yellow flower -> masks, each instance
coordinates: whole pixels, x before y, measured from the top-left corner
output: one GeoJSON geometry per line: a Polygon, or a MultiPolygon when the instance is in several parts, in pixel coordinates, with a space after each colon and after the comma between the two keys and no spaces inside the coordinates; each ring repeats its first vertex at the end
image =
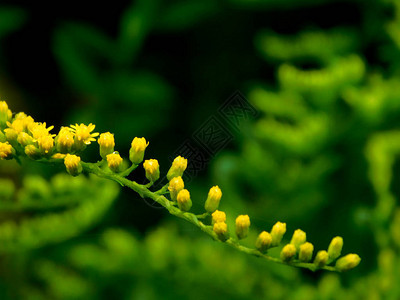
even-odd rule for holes
{"type": "Polygon", "coordinates": [[[236,236],[237,234],[238,239],[242,239],[246,237],[247,237],[249,230],[250,224],[250,220],[248,215],[239,215],[236,219],[235,223],[236,227],[235,226],[236,232],[236,236]]]}
{"type": "Polygon", "coordinates": [[[85,145],[89,145],[91,142],[96,140],[95,138],[100,134],[96,132],[94,133],[90,133],[95,129],[95,125],[91,123],[88,125],[84,125],[82,122],[79,126],[77,123],[74,125],[70,125],[70,126],[75,134],[75,139],[77,143],[77,145],[81,145],[81,146],[85,145]]]}
{"type": "Polygon", "coordinates": [[[303,231],[299,229],[297,229],[293,234],[292,238],[290,243],[294,245],[298,251],[300,245],[304,244],[306,241],[306,233],[303,231]]]}
{"type": "MultiPolygon", "coordinates": [[[[54,134],[49,134],[49,133],[54,127],[55,126],[51,126],[47,128],[46,127],[46,123],[36,122],[34,122],[28,125],[28,129],[31,133],[34,139],[36,139],[36,140],[43,136],[51,135],[53,137],[56,135],[54,134]]],[[[23,122],[22,120],[19,121],[23,122]]]]}
{"type": "Polygon", "coordinates": [[[10,119],[11,119],[12,115],[11,109],[10,111],[7,104],[5,101],[0,101],[0,126],[5,126],[6,122],[10,119]]]}
{"type": "Polygon", "coordinates": [[[14,129],[17,133],[17,134],[23,131],[24,129],[24,124],[23,120],[19,119],[15,119],[12,123],[8,122],[7,121],[7,125],[10,129],[14,129]]]}
{"type": "Polygon", "coordinates": [[[17,140],[19,144],[25,147],[26,145],[31,144],[34,142],[33,138],[27,133],[26,132],[22,132],[18,134],[17,140]]]}
{"type": "Polygon", "coordinates": [[[70,175],[75,176],[79,175],[82,171],[82,168],[81,161],[80,157],[75,155],[67,154],[65,158],[64,157],[64,162],[67,171],[70,175]]]}
{"type": "Polygon", "coordinates": [[[326,265],[328,261],[329,257],[328,252],[324,250],[322,250],[318,252],[314,260],[314,264],[318,267],[322,267],[326,265]]]}
{"type": "Polygon", "coordinates": [[[144,137],[141,138],[135,137],[131,143],[131,147],[129,153],[129,158],[131,162],[135,164],[139,164],[143,161],[144,157],[145,150],[149,144],[144,137]]]}
{"type": "Polygon", "coordinates": [[[158,161],[155,159],[149,159],[151,160],[146,160],[143,164],[144,170],[145,168],[145,173],[146,177],[150,182],[154,182],[159,179],[160,176],[159,165],[158,161]]]}
{"type": "Polygon", "coordinates": [[[286,244],[281,251],[280,256],[281,260],[287,262],[291,260],[296,254],[296,247],[292,244],[286,244]]]}
{"type": "Polygon", "coordinates": [[[302,244],[299,249],[299,260],[303,262],[308,262],[311,260],[314,248],[314,247],[311,243],[307,242],[303,244],[302,244]]]}
{"type": "Polygon", "coordinates": [[[179,192],[183,189],[184,189],[184,182],[180,176],[172,178],[169,183],[168,189],[170,192],[171,199],[176,202],[176,198],[179,192]]]}
{"type": "Polygon", "coordinates": [[[225,212],[217,210],[213,213],[212,214],[212,224],[214,224],[220,222],[226,222],[226,216],[225,212]]]}
{"type": "Polygon", "coordinates": [[[177,198],[178,207],[183,211],[189,211],[192,205],[192,202],[190,198],[190,194],[188,190],[187,189],[183,189],[178,193],[177,198]]]}
{"type": "Polygon", "coordinates": [[[339,271],[346,271],[355,267],[360,263],[361,259],[357,254],[347,254],[347,255],[339,259],[336,263],[336,269],[339,271]]]}
{"type": "Polygon", "coordinates": [[[205,203],[205,210],[211,213],[218,209],[221,197],[222,197],[222,193],[219,187],[217,186],[213,186],[209,191],[207,199],[205,203]]]}
{"type": "Polygon", "coordinates": [[[32,145],[27,145],[24,149],[25,154],[30,158],[35,160],[36,159],[40,158],[40,152],[38,148],[36,146],[32,145]]]}
{"type": "Polygon", "coordinates": [[[33,123],[34,123],[34,120],[31,116],[27,116],[25,113],[21,112],[16,114],[14,120],[18,120],[22,121],[23,126],[24,130],[28,130],[29,126],[33,123]]]}
{"type": "Polygon", "coordinates": [[[341,254],[342,249],[343,245],[343,238],[339,236],[333,238],[328,248],[329,260],[332,261],[339,257],[341,254]]]}
{"type": "Polygon", "coordinates": [[[270,248],[272,240],[271,234],[268,232],[264,231],[260,233],[256,241],[256,248],[261,252],[265,252],[270,248]]]}
{"type": "Polygon", "coordinates": [[[272,239],[272,246],[278,246],[280,243],[286,231],[286,223],[278,222],[272,227],[271,233],[272,239]]]}
{"type": "Polygon", "coordinates": [[[18,137],[18,133],[15,129],[11,128],[8,128],[4,129],[5,136],[8,141],[12,142],[16,141],[18,137]]]}
{"type": "Polygon", "coordinates": [[[182,176],[184,172],[187,167],[187,159],[186,159],[183,157],[179,156],[175,158],[170,169],[169,170],[167,174],[167,179],[170,180],[175,177],[180,176],[182,176]]]}
{"type": "Polygon", "coordinates": [[[98,143],[100,147],[100,155],[103,159],[106,158],[107,155],[113,153],[114,151],[115,142],[114,139],[114,135],[109,132],[107,132],[101,134],[98,140],[98,143]]]}
{"type": "Polygon", "coordinates": [[[53,155],[50,157],[53,159],[64,159],[66,156],[66,154],[57,153],[53,155]]]}
{"type": "Polygon", "coordinates": [[[14,150],[12,146],[7,142],[4,143],[0,142],[0,158],[3,159],[10,159],[12,157],[14,150]]]}
{"type": "Polygon", "coordinates": [[[216,234],[219,239],[223,241],[227,240],[229,237],[229,235],[227,225],[225,222],[218,222],[213,225],[213,230],[216,234]]]}
{"type": "Polygon", "coordinates": [[[69,127],[61,127],[60,131],[55,140],[56,147],[58,152],[65,153],[71,152],[72,148],[74,144],[74,134],[69,127]]]}
{"type": "Polygon", "coordinates": [[[51,135],[46,135],[38,138],[37,141],[39,149],[43,154],[48,154],[52,149],[54,145],[54,140],[51,135]]]}
{"type": "Polygon", "coordinates": [[[108,165],[109,168],[114,172],[118,172],[122,163],[123,159],[121,157],[118,153],[111,153],[113,154],[108,154],[106,157],[108,165]]]}

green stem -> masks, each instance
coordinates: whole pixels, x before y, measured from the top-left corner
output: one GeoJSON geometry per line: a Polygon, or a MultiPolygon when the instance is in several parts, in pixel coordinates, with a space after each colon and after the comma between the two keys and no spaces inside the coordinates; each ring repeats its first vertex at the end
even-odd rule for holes
{"type": "MultiPolygon", "coordinates": [[[[196,215],[192,213],[182,211],[174,205],[174,203],[161,194],[166,189],[167,185],[156,192],[153,192],[148,189],[149,185],[142,185],[123,177],[120,172],[119,174],[103,171],[96,163],[88,163],[82,162],[83,171],[94,174],[100,177],[112,180],[135,191],[143,198],[149,198],[161,205],[171,214],[187,221],[191,223],[207,234],[213,239],[221,242],[215,234],[211,225],[206,225],[199,220],[207,217],[210,213],[205,213],[200,215],[196,215]]],[[[242,245],[236,240],[230,238],[223,242],[239,251],[277,263],[296,267],[305,268],[314,271],[321,269],[329,271],[338,271],[334,266],[326,266],[319,268],[314,263],[306,263],[295,260],[285,262],[279,259],[260,252],[258,250],[246,247],[242,245]]],[[[53,160],[50,162],[63,162],[60,160],[57,161],[53,160]]]]}

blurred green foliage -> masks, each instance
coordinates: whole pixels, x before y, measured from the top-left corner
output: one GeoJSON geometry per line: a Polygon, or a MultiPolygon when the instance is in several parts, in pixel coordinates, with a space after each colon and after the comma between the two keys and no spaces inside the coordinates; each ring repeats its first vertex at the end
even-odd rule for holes
{"type": "MultiPolygon", "coordinates": [[[[0,161],[0,298],[43,299],[305,299],[399,299],[400,235],[399,181],[400,125],[400,3],[394,0],[342,1],[241,0],[221,1],[174,1],[138,0],[126,4],[114,19],[100,21],[91,17],[75,19],[69,10],[46,33],[48,42],[38,47],[44,53],[36,66],[34,54],[26,54],[34,67],[54,64],[51,74],[17,64],[22,59],[20,43],[30,26],[37,24],[37,12],[28,4],[0,7],[0,93],[13,110],[40,111],[55,123],[94,122],[97,130],[115,132],[119,153],[126,153],[133,136],[146,136],[152,146],[149,154],[160,159],[162,172],[167,170],[167,159],[235,89],[243,90],[249,102],[257,108],[260,116],[234,132],[235,141],[213,159],[209,172],[203,172],[189,184],[195,208],[202,206],[209,185],[218,183],[224,194],[220,207],[227,212],[228,226],[232,229],[236,214],[249,213],[252,224],[248,245],[260,230],[268,230],[278,220],[287,222],[289,232],[302,227],[319,249],[325,249],[333,235],[342,235],[345,241],[344,252],[357,252],[363,259],[358,269],[344,274],[312,273],[265,262],[243,255],[203,237],[197,230],[142,202],[136,195],[125,191],[117,198],[118,187],[93,178],[71,178],[35,164],[20,166],[0,161]],[[43,92],[40,76],[47,79],[48,92],[43,92]]],[[[94,145],[92,156],[97,160],[98,154],[94,145]]]]}

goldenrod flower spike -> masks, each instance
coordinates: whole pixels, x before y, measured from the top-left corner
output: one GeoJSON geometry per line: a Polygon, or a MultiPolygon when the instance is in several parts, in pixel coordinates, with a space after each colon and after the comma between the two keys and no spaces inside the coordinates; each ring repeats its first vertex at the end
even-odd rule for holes
{"type": "Polygon", "coordinates": [[[111,153],[106,156],[107,164],[108,162],[108,167],[114,172],[120,172],[120,170],[123,160],[121,156],[117,153],[111,153]]]}
{"type": "Polygon", "coordinates": [[[184,189],[184,183],[183,179],[179,176],[177,176],[170,180],[169,184],[168,189],[170,193],[171,200],[176,201],[178,193],[183,189],[184,189]]]}
{"type": "Polygon", "coordinates": [[[270,233],[265,231],[264,231],[260,233],[255,243],[256,249],[263,253],[264,253],[270,248],[272,241],[272,237],[270,233]]]}
{"type": "Polygon", "coordinates": [[[82,150],[86,147],[85,146],[90,144],[91,142],[96,140],[95,138],[100,134],[96,132],[94,133],[91,132],[95,129],[95,125],[91,123],[88,125],[86,125],[82,123],[79,125],[77,123],[74,125],[69,125],[72,129],[72,131],[75,135],[75,146],[77,151],[82,150]]]}
{"type": "Polygon", "coordinates": [[[318,267],[320,268],[326,265],[328,261],[329,257],[328,252],[324,250],[322,250],[318,252],[314,260],[314,264],[318,267]]]}
{"type": "Polygon", "coordinates": [[[189,191],[187,189],[183,189],[178,193],[177,198],[178,207],[183,211],[189,211],[192,206],[192,202],[191,200],[189,191]]]}
{"type": "Polygon", "coordinates": [[[278,246],[280,243],[283,237],[283,236],[286,232],[286,223],[278,222],[272,227],[271,233],[272,241],[272,246],[278,246]]]}
{"type": "Polygon", "coordinates": [[[145,150],[149,144],[144,137],[141,138],[135,137],[131,143],[131,147],[129,153],[129,158],[132,163],[137,165],[141,163],[142,162],[144,158],[145,150]]]}
{"type": "Polygon", "coordinates": [[[341,254],[341,253],[343,246],[343,238],[339,236],[333,238],[328,248],[328,250],[329,260],[332,261],[339,257],[341,254]]]}
{"type": "Polygon", "coordinates": [[[294,245],[295,246],[298,251],[300,246],[306,242],[306,233],[303,231],[299,229],[297,229],[293,234],[292,238],[290,243],[294,245]]]}
{"type": "Polygon", "coordinates": [[[292,244],[286,244],[281,251],[280,256],[281,260],[285,262],[288,262],[293,259],[296,254],[296,247],[292,244]]]}
{"type": "Polygon", "coordinates": [[[143,164],[143,166],[145,170],[145,175],[148,180],[152,183],[159,179],[160,176],[159,165],[158,161],[155,159],[149,159],[151,160],[146,160],[143,164]]]}
{"type": "Polygon", "coordinates": [[[3,159],[11,159],[13,155],[14,153],[15,155],[15,151],[11,145],[7,142],[3,143],[4,142],[0,142],[0,158],[3,159]]]}
{"type": "Polygon", "coordinates": [[[206,211],[211,213],[218,209],[221,197],[222,197],[222,193],[219,187],[217,186],[213,186],[209,191],[207,199],[205,203],[205,209],[206,211]]]}
{"type": "Polygon", "coordinates": [[[225,212],[217,210],[213,213],[212,214],[212,225],[216,224],[214,223],[222,222],[226,222],[226,216],[225,212]]]}
{"type": "Polygon", "coordinates": [[[186,159],[183,157],[179,156],[175,158],[170,169],[169,170],[167,174],[167,179],[170,180],[175,177],[180,176],[182,176],[187,167],[187,159],[186,159]]]}
{"type": "Polygon", "coordinates": [[[360,263],[361,259],[357,254],[347,254],[347,255],[337,260],[336,265],[336,269],[339,271],[344,272],[342,271],[347,271],[355,267],[360,263]]]}
{"type": "Polygon", "coordinates": [[[314,247],[311,243],[307,242],[303,244],[302,244],[299,249],[299,260],[303,262],[309,262],[312,258],[314,247]]]}
{"type": "Polygon", "coordinates": [[[213,230],[216,234],[218,238],[222,241],[226,241],[229,237],[229,235],[227,225],[225,222],[218,222],[213,225],[213,230]]]}
{"type": "Polygon", "coordinates": [[[81,161],[80,157],[75,155],[67,154],[65,158],[64,157],[64,162],[67,171],[70,175],[75,176],[79,175],[82,171],[82,168],[81,161]]]}
{"type": "Polygon", "coordinates": [[[67,153],[71,152],[74,144],[74,137],[75,135],[69,127],[61,127],[59,133],[55,139],[55,143],[57,151],[61,153],[67,153]]]}
{"type": "Polygon", "coordinates": [[[108,154],[110,154],[114,152],[115,143],[114,139],[114,135],[109,132],[107,132],[101,134],[98,140],[98,143],[100,147],[100,156],[104,159],[106,158],[108,154]]]}
{"type": "Polygon", "coordinates": [[[239,239],[243,239],[247,237],[249,231],[250,223],[250,219],[248,215],[240,215],[236,218],[235,223],[235,231],[238,238],[239,239]]]}

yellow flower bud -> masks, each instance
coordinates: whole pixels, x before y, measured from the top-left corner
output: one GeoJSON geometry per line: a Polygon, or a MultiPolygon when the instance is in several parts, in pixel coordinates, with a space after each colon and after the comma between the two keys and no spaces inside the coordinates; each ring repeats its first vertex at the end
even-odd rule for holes
{"type": "Polygon", "coordinates": [[[168,188],[172,200],[175,201],[177,200],[177,196],[179,192],[183,189],[184,189],[184,182],[180,176],[176,177],[174,177],[174,178],[170,180],[168,188]]]}
{"type": "Polygon", "coordinates": [[[329,260],[332,261],[339,257],[341,254],[342,249],[343,245],[343,238],[339,236],[333,238],[328,248],[329,260]]]}
{"type": "Polygon", "coordinates": [[[286,244],[281,251],[280,256],[281,260],[287,262],[294,258],[294,257],[296,254],[296,247],[292,244],[286,244]]]}
{"type": "Polygon", "coordinates": [[[106,158],[108,154],[110,154],[114,152],[115,141],[114,140],[114,135],[109,132],[107,132],[101,134],[98,140],[98,143],[100,147],[100,156],[104,159],[106,158]]]}
{"type": "Polygon", "coordinates": [[[30,144],[33,144],[34,140],[33,139],[29,134],[25,132],[22,132],[18,134],[17,140],[20,145],[24,147],[30,144]]]}
{"type": "Polygon", "coordinates": [[[299,260],[303,262],[308,262],[311,260],[313,253],[314,247],[311,243],[307,242],[299,246],[299,260]]]}
{"type": "Polygon", "coordinates": [[[0,158],[3,159],[11,159],[13,155],[14,153],[15,155],[15,151],[11,145],[7,142],[4,143],[0,142],[0,158]]]}
{"type": "Polygon", "coordinates": [[[297,229],[293,234],[292,238],[290,243],[294,245],[298,251],[300,245],[304,244],[306,241],[306,233],[303,231],[299,229],[297,229]]]}
{"type": "Polygon", "coordinates": [[[143,164],[145,171],[146,178],[152,183],[159,179],[160,176],[159,165],[158,161],[155,159],[149,159],[151,160],[146,160],[143,164]]]}
{"type": "Polygon", "coordinates": [[[37,141],[39,149],[40,150],[42,154],[46,154],[50,153],[54,145],[54,139],[49,135],[45,135],[38,138],[37,141]]]}
{"type": "Polygon", "coordinates": [[[10,111],[6,102],[4,101],[0,101],[0,127],[4,127],[5,126],[7,121],[10,119],[10,115],[12,115],[11,111],[10,111]]]}
{"type": "Polygon", "coordinates": [[[178,207],[183,211],[189,211],[192,205],[192,202],[190,198],[190,194],[188,190],[187,189],[183,189],[178,193],[177,198],[178,207]]]}
{"type": "Polygon", "coordinates": [[[260,233],[256,241],[256,249],[263,253],[267,251],[270,247],[272,242],[272,238],[271,234],[265,231],[264,231],[260,233]]]}
{"type": "Polygon", "coordinates": [[[70,153],[75,142],[74,139],[74,134],[70,128],[68,127],[61,127],[60,131],[55,140],[56,147],[57,151],[58,151],[62,153],[70,153]]]}
{"type": "Polygon", "coordinates": [[[248,215],[240,215],[236,218],[235,225],[236,225],[235,229],[238,239],[244,239],[248,235],[250,224],[250,220],[248,215]]]}
{"type": "Polygon", "coordinates": [[[66,156],[66,154],[57,153],[53,155],[50,157],[53,159],[64,159],[66,156]]]}
{"type": "Polygon", "coordinates": [[[17,140],[18,136],[18,132],[13,128],[6,128],[4,131],[6,139],[10,142],[15,142],[17,140]]]}
{"type": "Polygon", "coordinates": [[[129,158],[131,162],[137,165],[141,163],[143,161],[144,157],[145,150],[149,143],[148,143],[144,137],[141,138],[135,137],[131,143],[131,147],[129,153],[129,158]]]}
{"type": "Polygon", "coordinates": [[[272,227],[271,233],[272,241],[272,246],[278,246],[280,243],[286,231],[286,223],[278,222],[272,227]]]}
{"type": "Polygon", "coordinates": [[[226,222],[226,216],[225,212],[217,210],[213,213],[212,214],[212,224],[214,224],[220,222],[226,222]]]}
{"type": "Polygon", "coordinates": [[[106,156],[108,167],[114,172],[119,172],[122,164],[123,160],[119,154],[117,153],[111,153],[106,156]]]}
{"type": "Polygon", "coordinates": [[[218,209],[221,197],[222,197],[222,193],[219,187],[217,186],[213,186],[209,191],[207,199],[205,203],[205,210],[211,213],[218,209]]]}
{"type": "Polygon", "coordinates": [[[32,145],[27,145],[24,149],[25,154],[30,158],[34,160],[35,160],[41,157],[41,154],[39,150],[36,146],[32,145]]]}
{"type": "Polygon", "coordinates": [[[167,174],[167,179],[170,180],[175,177],[180,176],[182,176],[184,172],[187,167],[187,159],[184,158],[180,156],[179,156],[175,158],[170,169],[169,170],[167,174]]]}
{"type": "Polygon", "coordinates": [[[322,250],[318,252],[314,260],[314,264],[318,267],[322,267],[326,265],[328,261],[329,257],[328,252],[324,250],[322,250]]]}
{"type": "Polygon", "coordinates": [[[347,254],[347,255],[337,260],[336,265],[336,269],[341,272],[349,270],[355,267],[360,263],[361,259],[357,254],[347,254]]]}
{"type": "Polygon", "coordinates": [[[67,154],[65,158],[64,157],[64,162],[67,171],[70,175],[75,176],[79,175],[82,171],[82,168],[81,161],[80,157],[75,155],[67,154]]]}
{"type": "Polygon", "coordinates": [[[216,234],[219,239],[223,241],[226,241],[229,237],[229,235],[227,225],[225,222],[218,222],[213,225],[213,230],[216,234]]]}

